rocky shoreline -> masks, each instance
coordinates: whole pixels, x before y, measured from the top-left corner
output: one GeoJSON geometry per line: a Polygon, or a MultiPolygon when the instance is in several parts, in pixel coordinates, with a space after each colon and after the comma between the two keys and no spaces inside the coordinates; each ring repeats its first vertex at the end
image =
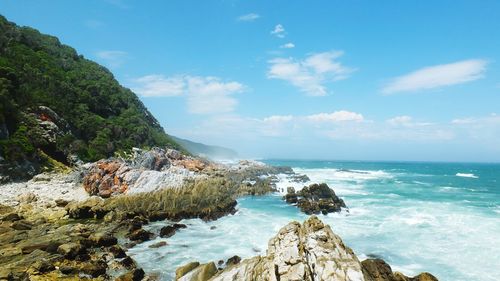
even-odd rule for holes
{"type": "MultiPolygon", "coordinates": [[[[206,221],[214,220],[237,211],[237,197],[245,195],[260,195],[277,191],[276,186],[281,174],[299,183],[309,182],[308,178],[294,173],[289,167],[271,167],[258,162],[242,161],[230,165],[217,163],[183,154],[171,149],[154,148],[150,150],[134,149],[130,155],[80,165],[65,173],[49,174],[40,174],[26,182],[0,185],[0,265],[0,280],[159,280],[157,275],[143,271],[127,253],[127,249],[156,237],[170,237],[187,226],[176,222],[189,218],[200,218],[206,221]],[[143,227],[152,221],[171,220],[170,224],[156,231],[143,227]]],[[[178,280],[244,280],[358,280],[389,281],[434,280],[421,277],[412,279],[391,271],[389,266],[380,260],[368,260],[360,263],[350,249],[344,246],[338,236],[313,216],[303,225],[292,223],[283,228],[276,238],[271,239],[267,255],[242,261],[236,256],[227,261],[224,268],[220,268],[225,262],[202,264],[193,262],[179,270],[178,280]],[[320,243],[323,248],[320,259],[315,248],[306,251],[310,243],[320,243]],[[346,259],[351,260],[347,266],[341,265],[346,259]],[[335,264],[340,267],[331,271],[331,264],[335,264]],[[312,261],[313,256],[319,260],[312,261]]],[[[298,191],[291,189],[284,199],[289,203],[295,204],[306,214],[315,214],[341,211],[347,205],[325,184],[311,184],[298,191]]],[[[169,246],[164,242],[150,245],[151,248],[169,246]]]]}
{"type": "Polygon", "coordinates": [[[171,229],[166,228],[156,234],[143,229],[148,222],[169,219],[175,221],[187,218],[201,218],[205,220],[213,220],[235,212],[238,196],[250,194],[263,194],[274,191],[273,175],[282,172],[292,173],[291,169],[266,166],[256,162],[244,161],[231,165],[224,165],[182,154],[176,151],[154,148],[148,151],[134,149],[131,156],[103,160],[93,163],[83,164],[64,174],[39,174],[28,181],[0,185],[0,262],[3,266],[0,270],[0,280],[82,280],[155,280],[156,276],[147,276],[126,253],[127,248],[159,236],[175,235],[175,230],[185,226],[175,223],[171,229]]]}
{"type": "Polygon", "coordinates": [[[316,216],[312,216],[303,223],[292,222],[280,229],[277,235],[269,240],[266,256],[258,256],[240,261],[235,264],[228,264],[225,269],[218,270],[214,262],[203,264],[192,262],[178,268],[176,272],[176,281],[226,281],[235,280],[258,281],[278,280],[297,281],[330,280],[357,281],[363,280],[368,281],[438,281],[433,275],[425,272],[413,277],[408,277],[399,272],[393,272],[390,266],[381,259],[368,259],[361,262],[351,249],[344,244],[339,236],[334,233],[330,227],[319,220],[316,216]]]}

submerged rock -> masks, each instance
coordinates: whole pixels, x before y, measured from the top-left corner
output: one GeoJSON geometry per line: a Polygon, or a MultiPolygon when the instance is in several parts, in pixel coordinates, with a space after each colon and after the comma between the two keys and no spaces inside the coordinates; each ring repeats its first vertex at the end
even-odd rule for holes
{"type": "Polygon", "coordinates": [[[201,267],[210,264],[200,265],[196,263],[191,263],[177,270],[176,280],[192,281],[197,280],[226,281],[238,280],[247,281],[292,281],[334,280],[345,281],[436,281],[438,280],[430,274],[424,273],[412,278],[407,277],[399,273],[392,273],[391,267],[381,260],[371,260],[360,262],[352,250],[344,244],[340,237],[334,233],[329,226],[324,224],[316,217],[312,216],[302,224],[295,222],[290,223],[281,229],[278,234],[269,241],[266,256],[257,256],[228,266],[223,270],[218,272],[209,279],[196,279],[196,273],[201,267]]]}
{"type": "Polygon", "coordinates": [[[184,228],[188,227],[184,224],[177,224],[177,223],[175,224],[166,226],[161,228],[160,233],[160,237],[165,238],[167,238],[173,236],[178,229],[184,228]]]}
{"type": "Polygon", "coordinates": [[[320,184],[312,184],[303,188],[303,189],[296,193],[294,188],[290,186],[287,190],[287,194],[283,197],[285,201],[290,204],[296,204],[301,210],[303,212],[310,215],[315,214],[325,214],[333,212],[340,212],[342,208],[346,208],[344,201],[340,198],[336,196],[335,192],[324,183],[320,184]]]}

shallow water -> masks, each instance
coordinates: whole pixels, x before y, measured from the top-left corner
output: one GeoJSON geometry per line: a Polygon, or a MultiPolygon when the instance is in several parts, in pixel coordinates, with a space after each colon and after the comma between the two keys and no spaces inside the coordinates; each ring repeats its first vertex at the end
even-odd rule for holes
{"type": "MultiPolygon", "coordinates": [[[[352,162],[302,161],[265,161],[270,164],[292,166],[296,172],[306,174],[315,182],[327,182],[345,201],[349,208],[348,212],[319,217],[331,226],[355,252],[362,259],[372,255],[382,257],[395,269],[411,276],[424,270],[433,273],[441,280],[465,280],[494,281],[500,274],[500,202],[500,164],[400,163],[352,162]]],[[[302,221],[308,217],[299,212],[297,208],[285,204],[279,194],[238,199],[238,212],[234,215],[224,217],[214,222],[205,223],[199,220],[183,220],[189,228],[179,230],[175,236],[167,239],[160,238],[136,246],[129,252],[147,272],[159,272],[163,280],[172,280],[175,268],[190,261],[197,260],[201,262],[216,261],[238,255],[244,258],[266,253],[267,241],[284,225],[292,220],[302,221]],[[152,250],[147,246],[162,240],[170,245],[152,250]]],[[[166,222],[157,222],[147,227],[158,231],[166,222]]],[[[279,185],[282,189],[291,184],[285,180],[279,185]]]]}

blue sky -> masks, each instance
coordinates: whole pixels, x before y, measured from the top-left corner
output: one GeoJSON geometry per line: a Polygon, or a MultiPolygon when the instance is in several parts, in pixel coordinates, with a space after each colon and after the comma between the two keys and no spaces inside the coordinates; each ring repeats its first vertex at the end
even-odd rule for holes
{"type": "Polygon", "coordinates": [[[500,1],[279,1],[130,1],[126,0],[46,1],[3,0],[0,4],[0,13],[20,25],[27,25],[56,36],[64,43],[73,46],[79,53],[108,67],[123,85],[133,89],[170,134],[209,144],[216,144],[233,148],[246,157],[367,160],[500,161],[500,33],[500,1]]]}

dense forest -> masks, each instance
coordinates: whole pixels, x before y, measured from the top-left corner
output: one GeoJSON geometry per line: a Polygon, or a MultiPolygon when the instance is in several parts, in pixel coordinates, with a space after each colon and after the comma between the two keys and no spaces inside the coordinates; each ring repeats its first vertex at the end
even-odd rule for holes
{"type": "Polygon", "coordinates": [[[20,27],[0,16],[0,162],[8,163],[35,162],[42,155],[68,164],[68,156],[76,156],[83,161],[93,161],[110,156],[119,151],[137,147],[165,146],[181,149],[179,145],[171,139],[134,93],[120,85],[106,68],[79,55],[73,48],[60,43],[56,37],[45,35],[30,27],[20,27]]]}

